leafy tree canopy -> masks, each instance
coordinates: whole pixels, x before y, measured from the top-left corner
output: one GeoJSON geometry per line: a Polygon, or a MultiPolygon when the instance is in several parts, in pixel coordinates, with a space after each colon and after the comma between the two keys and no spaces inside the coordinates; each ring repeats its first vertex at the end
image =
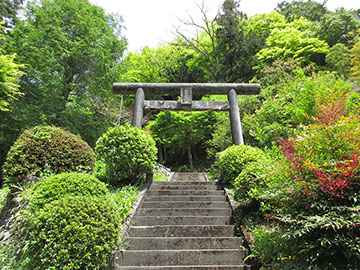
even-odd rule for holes
{"type": "Polygon", "coordinates": [[[328,44],[315,36],[316,26],[311,22],[303,18],[300,18],[282,27],[273,29],[266,41],[266,48],[262,49],[257,55],[260,62],[260,66],[265,63],[270,63],[276,60],[292,58],[300,61],[304,63],[314,62],[321,63],[322,59],[328,52],[328,44]]]}
{"type": "Polygon", "coordinates": [[[0,3],[0,20],[1,18],[3,19],[8,23],[13,23],[16,19],[16,17],[17,11],[24,2],[24,0],[2,0],[0,3]]]}
{"type": "Polygon", "coordinates": [[[20,62],[26,64],[25,75],[20,83],[25,96],[17,105],[14,117],[21,126],[37,123],[48,123],[67,127],[76,132],[85,133],[86,129],[92,128],[84,137],[89,141],[94,141],[99,135],[97,129],[104,130],[104,128],[96,126],[108,121],[112,113],[110,108],[114,98],[109,90],[116,76],[117,64],[122,55],[126,45],[126,41],[115,34],[118,28],[116,19],[105,14],[102,9],[92,5],[86,0],[44,0],[39,3],[35,2],[30,2],[27,7],[24,20],[18,22],[12,32],[8,48],[9,52],[16,52],[20,62]]]}
{"type": "Polygon", "coordinates": [[[216,77],[217,81],[233,82],[246,81],[250,79],[252,72],[251,64],[253,60],[251,52],[250,53],[251,47],[247,45],[247,41],[245,34],[245,21],[246,15],[239,11],[239,1],[229,0],[225,0],[221,11],[217,18],[217,22],[218,28],[216,32],[217,43],[215,51],[218,61],[218,65],[216,77]]]}
{"type": "Polygon", "coordinates": [[[341,43],[337,43],[337,44],[330,48],[330,50],[326,57],[326,62],[330,69],[337,72],[341,75],[347,78],[350,72],[351,64],[350,48],[349,50],[345,45],[341,43]]]}
{"type": "Polygon", "coordinates": [[[323,15],[329,11],[325,8],[326,0],[321,3],[311,0],[306,0],[288,1],[282,1],[282,2],[278,4],[277,10],[282,14],[290,21],[303,17],[309,20],[314,21],[319,21],[323,15]]]}
{"type": "Polygon", "coordinates": [[[1,45],[2,42],[5,41],[5,35],[3,32],[3,26],[0,21],[0,111],[4,112],[12,110],[12,104],[18,97],[22,95],[22,94],[19,88],[18,81],[22,74],[23,74],[21,70],[23,66],[16,63],[15,60],[15,55],[8,55],[4,54],[4,51],[1,45]]]}
{"type": "Polygon", "coordinates": [[[356,30],[360,28],[360,21],[358,16],[356,16],[354,11],[342,8],[333,12],[329,12],[321,18],[320,23],[319,36],[324,40],[331,46],[335,45],[337,43],[351,44],[356,34],[356,30]]]}

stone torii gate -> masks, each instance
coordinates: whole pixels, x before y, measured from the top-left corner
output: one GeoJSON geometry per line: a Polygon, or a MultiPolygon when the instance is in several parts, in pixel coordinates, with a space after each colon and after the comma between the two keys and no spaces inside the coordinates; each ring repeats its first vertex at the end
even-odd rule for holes
{"type": "Polygon", "coordinates": [[[234,83],[113,83],[113,91],[115,94],[130,95],[135,95],[135,101],[133,113],[133,126],[142,127],[143,121],[144,110],[153,110],[160,111],[164,110],[179,111],[229,111],[233,143],[236,144],[244,144],[237,95],[257,95],[260,91],[260,85],[256,84],[234,83]],[[205,101],[193,100],[193,95],[199,96],[210,95],[227,95],[229,102],[205,101]],[[168,95],[175,96],[180,96],[180,101],[170,100],[147,100],[144,96],[164,96],[168,95]]]}

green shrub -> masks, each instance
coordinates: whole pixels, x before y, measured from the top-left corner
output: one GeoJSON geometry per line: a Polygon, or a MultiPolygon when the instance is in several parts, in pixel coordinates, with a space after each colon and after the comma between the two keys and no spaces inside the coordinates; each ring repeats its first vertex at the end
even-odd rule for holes
{"type": "MultiPolygon", "coordinates": [[[[282,138],[286,138],[294,136],[306,125],[313,123],[315,118],[322,106],[326,105],[351,92],[351,84],[338,78],[338,76],[332,73],[321,73],[310,77],[300,73],[293,79],[286,82],[282,82],[277,86],[277,91],[276,95],[267,97],[260,108],[253,114],[246,114],[243,118],[244,129],[250,139],[256,146],[265,146],[269,147],[275,142],[282,138]]],[[[267,92],[272,90],[266,89],[263,90],[267,92]]],[[[275,86],[269,87],[271,89],[275,86]]]]}
{"type": "Polygon", "coordinates": [[[133,208],[134,204],[136,201],[138,197],[139,192],[138,188],[131,186],[125,186],[110,195],[115,204],[117,208],[117,211],[120,216],[122,221],[126,219],[133,208]]]}
{"type": "Polygon", "coordinates": [[[95,164],[94,173],[95,177],[101,181],[103,182],[107,182],[109,175],[108,177],[107,167],[104,161],[100,160],[96,160],[95,164]]]}
{"type": "MultiPolygon", "coordinates": [[[[252,251],[253,255],[258,257],[265,266],[271,263],[274,267],[274,263],[279,262],[285,259],[284,253],[288,247],[286,241],[282,237],[282,232],[280,228],[276,227],[271,228],[262,226],[256,226],[252,231],[252,233],[254,240],[252,251]]],[[[277,269],[282,269],[281,267],[277,269]]]]}
{"type": "Polygon", "coordinates": [[[154,168],[157,157],[157,149],[154,140],[141,129],[127,125],[120,126],[108,129],[98,140],[96,146],[96,152],[99,159],[105,162],[109,182],[114,185],[118,185],[127,181],[131,181],[137,178],[144,173],[151,172],[154,168]]]}
{"type": "Polygon", "coordinates": [[[218,176],[226,183],[232,185],[236,177],[241,173],[245,166],[247,164],[251,162],[261,160],[265,158],[265,155],[263,151],[257,148],[245,145],[235,145],[228,148],[219,154],[218,160],[215,162],[214,167],[217,172],[218,176]]]}
{"type": "Polygon", "coordinates": [[[24,239],[25,241],[21,254],[21,258],[23,269],[64,269],[68,270],[83,269],[103,269],[108,265],[110,255],[118,240],[120,217],[115,206],[113,201],[105,197],[85,196],[66,196],[58,200],[45,204],[43,208],[33,212],[28,211],[22,214],[26,221],[26,229],[27,233],[24,239]]]}
{"type": "Polygon", "coordinates": [[[9,151],[3,168],[5,180],[14,183],[20,183],[48,175],[71,171],[92,172],[95,160],[95,154],[88,144],[79,137],[71,133],[60,128],[48,126],[37,126],[24,131],[18,138],[9,151]]]}
{"type": "Polygon", "coordinates": [[[80,173],[63,173],[57,175],[51,176],[43,179],[30,188],[30,205],[39,208],[52,201],[60,199],[67,195],[76,196],[100,196],[107,195],[109,192],[105,184],[93,176],[88,174],[80,173]]]}
{"type": "Polygon", "coordinates": [[[241,201],[249,199],[251,197],[249,193],[252,189],[256,189],[265,185],[269,172],[268,172],[272,165],[271,161],[265,158],[261,158],[260,160],[247,163],[243,168],[241,172],[234,181],[233,185],[235,190],[235,198],[237,201],[241,201]]]}

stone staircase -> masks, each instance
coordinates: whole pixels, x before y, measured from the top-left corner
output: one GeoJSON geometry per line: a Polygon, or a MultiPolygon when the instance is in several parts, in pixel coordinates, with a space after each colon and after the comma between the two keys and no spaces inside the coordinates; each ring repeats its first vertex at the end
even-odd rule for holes
{"type": "Polygon", "coordinates": [[[224,190],[219,189],[215,184],[207,182],[204,174],[198,173],[176,173],[173,177],[171,182],[154,183],[146,193],[129,227],[125,241],[126,250],[116,252],[113,263],[114,269],[119,270],[130,270],[134,269],[145,270],[188,270],[192,269],[201,270],[231,270],[248,269],[243,263],[243,258],[246,250],[242,247],[241,239],[234,237],[234,228],[230,224],[231,208],[225,196],[224,190]]]}

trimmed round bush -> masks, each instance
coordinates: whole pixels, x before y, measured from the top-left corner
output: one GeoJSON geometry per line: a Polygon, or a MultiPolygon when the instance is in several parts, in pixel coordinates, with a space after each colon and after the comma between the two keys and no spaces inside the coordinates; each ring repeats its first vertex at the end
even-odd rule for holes
{"type": "Polygon", "coordinates": [[[25,244],[21,254],[24,269],[42,270],[43,269],[62,269],[66,270],[89,269],[105,269],[108,264],[113,248],[117,245],[119,230],[120,218],[113,201],[105,197],[85,196],[67,196],[59,200],[56,200],[47,204],[39,210],[34,212],[29,212],[25,216],[27,233],[25,237],[25,244]]]}
{"type": "Polygon", "coordinates": [[[76,196],[103,196],[109,194],[109,192],[105,184],[99,180],[95,177],[91,175],[83,173],[64,173],[52,176],[51,176],[41,180],[32,187],[30,191],[30,206],[38,208],[43,207],[47,203],[62,198],[67,195],[76,196]]]}
{"type": "Polygon", "coordinates": [[[105,163],[109,182],[114,185],[118,185],[127,182],[132,181],[141,175],[148,172],[152,172],[155,166],[157,158],[157,149],[153,138],[141,129],[128,125],[124,125],[122,126],[114,127],[107,130],[99,139],[96,144],[96,149],[97,157],[105,163]]]}
{"type": "Polygon", "coordinates": [[[9,151],[3,169],[4,173],[4,177],[7,182],[18,183],[31,180],[36,179],[45,175],[50,175],[62,172],[78,171],[81,172],[92,172],[95,161],[95,156],[94,152],[89,145],[78,136],[60,128],[49,126],[36,126],[36,127],[26,130],[19,136],[9,151]]]}
{"type": "Polygon", "coordinates": [[[265,153],[261,150],[257,148],[246,145],[234,145],[229,147],[225,150],[219,154],[218,159],[215,164],[215,167],[221,179],[226,183],[232,185],[235,179],[243,170],[245,165],[251,162],[261,160],[265,158],[265,153]]]}
{"type": "Polygon", "coordinates": [[[248,162],[244,167],[240,174],[235,178],[233,185],[235,189],[235,199],[239,201],[243,201],[251,198],[250,190],[262,187],[265,183],[268,176],[272,166],[271,161],[264,158],[262,158],[258,161],[248,162]]]}

